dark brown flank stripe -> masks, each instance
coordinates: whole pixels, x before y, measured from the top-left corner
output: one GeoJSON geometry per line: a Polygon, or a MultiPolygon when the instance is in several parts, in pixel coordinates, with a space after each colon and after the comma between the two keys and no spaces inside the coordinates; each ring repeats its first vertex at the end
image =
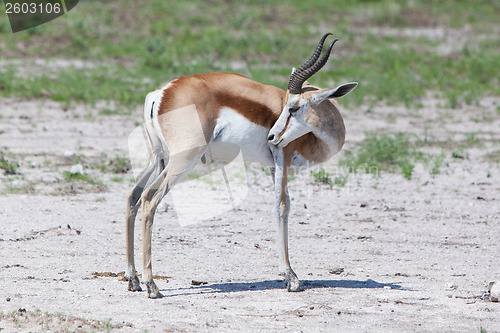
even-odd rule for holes
{"type": "MultiPolygon", "coordinates": [[[[228,107],[236,111],[250,121],[266,128],[271,128],[278,119],[279,114],[273,111],[267,106],[263,104],[239,95],[216,92],[215,94],[204,99],[200,98],[196,98],[196,107],[200,110],[206,110],[208,119],[207,128],[203,128],[208,141],[215,126],[215,122],[222,107],[228,107]]],[[[190,96],[199,96],[198,92],[208,88],[205,81],[201,80],[195,80],[191,77],[181,77],[174,82],[170,87],[164,90],[161,102],[159,106],[158,117],[171,110],[174,110],[192,104],[194,100],[182,98],[183,93],[177,94],[181,89],[190,96]],[[189,86],[184,83],[194,83],[194,86],[189,86]]],[[[296,150],[307,160],[318,163],[323,162],[329,151],[328,146],[313,134],[309,133],[291,142],[285,149],[290,154],[296,150]]],[[[288,92],[282,94],[281,99],[281,111],[284,106],[288,92]]],[[[288,126],[288,119],[286,127],[288,126]]]]}
{"type": "Polygon", "coordinates": [[[228,107],[234,110],[251,122],[270,129],[279,117],[279,114],[274,112],[266,105],[240,95],[217,91],[206,99],[198,98],[197,91],[203,91],[203,88],[208,88],[205,82],[200,80],[193,80],[192,77],[182,77],[173,82],[171,86],[164,90],[158,113],[159,116],[169,111],[188,105],[193,104],[193,99],[183,101],[182,94],[178,94],[179,90],[191,92],[190,96],[196,96],[196,106],[198,110],[203,110],[207,111],[209,117],[216,119],[221,108],[228,107]],[[194,87],[187,87],[183,81],[191,80],[195,85],[194,87]],[[174,105],[172,101],[177,101],[174,105]]]}
{"type": "Polygon", "coordinates": [[[218,93],[215,97],[218,104],[224,107],[228,107],[236,111],[250,121],[266,128],[270,129],[274,124],[277,120],[279,115],[273,113],[271,109],[265,105],[255,101],[239,96],[227,94],[218,93]]]}

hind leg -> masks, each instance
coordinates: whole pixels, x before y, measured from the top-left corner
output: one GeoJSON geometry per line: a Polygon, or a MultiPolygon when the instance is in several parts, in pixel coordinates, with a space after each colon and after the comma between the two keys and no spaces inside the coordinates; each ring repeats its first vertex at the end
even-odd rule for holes
{"type": "Polygon", "coordinates": [[[160,175],[143,193],[141,197],[142,221],[142,232],[143,276],[143,283],[147,286],[149,298],[160,298],[162,295],[153,279],[152,266],[152,249],[151,245],[153,221],[155,212],[158,205],[161,200],[175,184],[182,180],[183,177],[194,167],[201,157],[204,151],[204,147],[173,155],[171,155],[168,166],[160,175]]]}
{"type": "MultiPolygon", "coordinates": [[[[152,274],[151,250],[152,229],[155,211],[161,199],[166,193],[167,191],[165,182],[161,182],[160,188],[153,187],[146,190],[142,196],[142,242],[143,266],[143,273],[142,282],[146,284],[149,298],[160,298],[163,297],[153,279],[152,274]]],[[[160,182],[163,179],[159,179],[160,182]]]]}
{"type": "Polygon", "coordinates": [[[134,231],[135,221],[139,206],[139,201],[141,197],[143,190],[148,182],[155,172],[157,168],[156,164],[151,163],[139,177],[137,182],[127,196],[126,217],[126,252],[127,264],[125,278],[129,281],[128,288],[129,291],[142,291],[135,267],[134,258],[134,231]]]}

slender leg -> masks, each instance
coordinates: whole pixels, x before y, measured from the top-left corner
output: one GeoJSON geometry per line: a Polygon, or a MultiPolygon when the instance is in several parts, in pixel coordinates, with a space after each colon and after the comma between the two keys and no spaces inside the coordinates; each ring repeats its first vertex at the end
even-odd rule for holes
{"type": "Polygon", "coordinates": [[[166,187],[162,184],[160,189],[153,186],[144,192],[142,198],[142,244],[143,266],[143,276],[142,281],[146,284],[149,298],[160,298],[164,295],[160,293],[159,289],[153,280],[151,257],[151,249],[152,229],[155,211],[158,204],[166,191],[162,188],[166,187]]]}
{"type": "MultiPolygon", "coordinates": [[[[283,247],[280,241],[278,241],[277,244],[278,251],[279,257],[279,262],[278,275],[285,277],[286,275],[286,270],[284,262],[285,262],[283,247]]],[[[276,209],[278,221],[278,228],[280,227],[279,220],[280,222],[280,214],[281,206],[277,203],[281,200],[276,199],[276,209]]],[[[276,173],[276,168],[274,167],[270,167],[270,171],[273,183],[276,190],[276,183],[275,179],[276,173]]],[[[277,197],[281,197],[281,194],[276,193],[277,197]]],[[[279,234],[280,229],[278,229],[278,236],[279,234]]],[[[278,190],[281,191],[281,188],[278,190]]],[[[287,194],[288,196],[288,191],[287,194]]]]}
{"type": "Polygon", "coordinates": [[[129,281],[128,290],[131,291],[142,291],[135,267],[134,258],[134,231],[135,221],[139,206],[139,201],[145,185],[154,170],[155,165],[151,164],[144,171],[137,182],[127,196],[126,217],[126,251],[127,265],[125,277],[129,281]]]}
{"type": "MultiPolygon", "coordinates": [[[[126,214],[127,224],[126,231],[126,235],[127,243],[126,241],[127,264],[126,272],[125,277],[129,280],[128,289],[130,291],[141,291],[140,283],[135,269],[134,254],[134,230],[135,220],[137,213],[138,209],[138,205],[131,206],[133,205],[127,204],[126,214]]],[[[130,199],[127,201],[130,202],[130,199]]]]}
{"type": "Polygon", "coordinates": [[[141,198],[142,202],[142,236],[143,272],[142,281],[146,284],[149,298],[160,298],[163,296],[153,279],[152,268],[152,248],[151,244],[152,234],[152,230],[155,212],[158,205],[161,200],[175,184],[182,180],[183,176],[189,172],[196,164],[204,153],[204,146],[203,149],[199,148],[171,155],[168,166],[151,184],[143,193],[141,198]]]}
{"type": "Polygon", "coordinates": [[[270,171],[269,169],[272,179],[274,185],[275,183],[275,176],[276,168],[274,167],[270,167],[270,171]]]}
{"type": "Polygon", "coordinates": [[[288,291],[295,292],[303,290],[301,283],[291,267],[289,260],[288,245],[288,215],[290,207],[290,201],[287,188],[287,183],[288,171],[291,161],[291,154],[288,154],[282,150],[272,150],[275,161],[275,173],[274,177],[275,181],[276,208],[278,223],[278,237],[279,259],[280,274],[284,275],[286,282],[288,291]]]}

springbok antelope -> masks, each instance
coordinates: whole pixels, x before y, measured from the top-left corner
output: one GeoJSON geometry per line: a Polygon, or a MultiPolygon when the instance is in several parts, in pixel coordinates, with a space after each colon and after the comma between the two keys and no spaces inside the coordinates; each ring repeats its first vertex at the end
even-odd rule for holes
{"type": "Polygon", "coordinates": [[[146,132],[151,146],[151,156],[149,165],[141,174],[127,198],[126,221],[126,242],[128,290],[133,291],[141,290],[134,263],[134,226],[140,200],[142,212],[142,230],[143,282],[147,287],[149,299],[163,297],[153,279],[151,257],[151,246],[152,228],[155,211],[160,201],[199,161],[208,158],[212,161],[230,162],[240,151],[245,161],[258,162],[270,167],[275,189],[278,226],[279,267],[281,275],[285,277],[288,291],[302,291],[302,285],[290,265],[288,251],[287,223],[290,205],[286,182],[290,166],[301,166],[324,162],[341,150],[345,137],[345,127],[336,102],[328,100],[343,96],[356,87],[357,83],[347,83],[334,88],[320,89],[305,82],[325,65],[336,40],[332,41],[324,55],[319,60],[325,40],[332,33],[327,33],[321,39],[311,58],[297,70],[293,70],[286,92],[277,87],[258,83],[238,74],[228,73],[201,74],[179,78],[170,82],[164,87],[148,94],[145,101],[144,115],[146,132]],[[197,130],[195,123],[201,125],[202,131],[197,130]]]}

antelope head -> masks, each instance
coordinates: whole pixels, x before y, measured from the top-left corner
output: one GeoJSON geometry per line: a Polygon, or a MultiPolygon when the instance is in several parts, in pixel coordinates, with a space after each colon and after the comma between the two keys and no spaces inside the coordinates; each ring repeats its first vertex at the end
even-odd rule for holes
{"type": "Polygon", "coordinates": [[[311,58],[296,70],[293,70],[292,74],[289,80],[284,107],[278,119],[269,132],[268,137],[268,142],[278,148],[284,148],[292,141],[310,132],[314,132],[317,127],[317,123],[318,117],[307,116],[314,111],[314,107],[329,99],[340,97],[348,93],[356,87],[358,83],[347,83],[334,88],[318,89],[303,89],[302,85],[325,65],[329,57],[331,51],[335,43],[338,39],[332,41],[322,58],[318,60],[321,54],[324,42],[331,33],[327,33],[321,39],[311,58]]]}

